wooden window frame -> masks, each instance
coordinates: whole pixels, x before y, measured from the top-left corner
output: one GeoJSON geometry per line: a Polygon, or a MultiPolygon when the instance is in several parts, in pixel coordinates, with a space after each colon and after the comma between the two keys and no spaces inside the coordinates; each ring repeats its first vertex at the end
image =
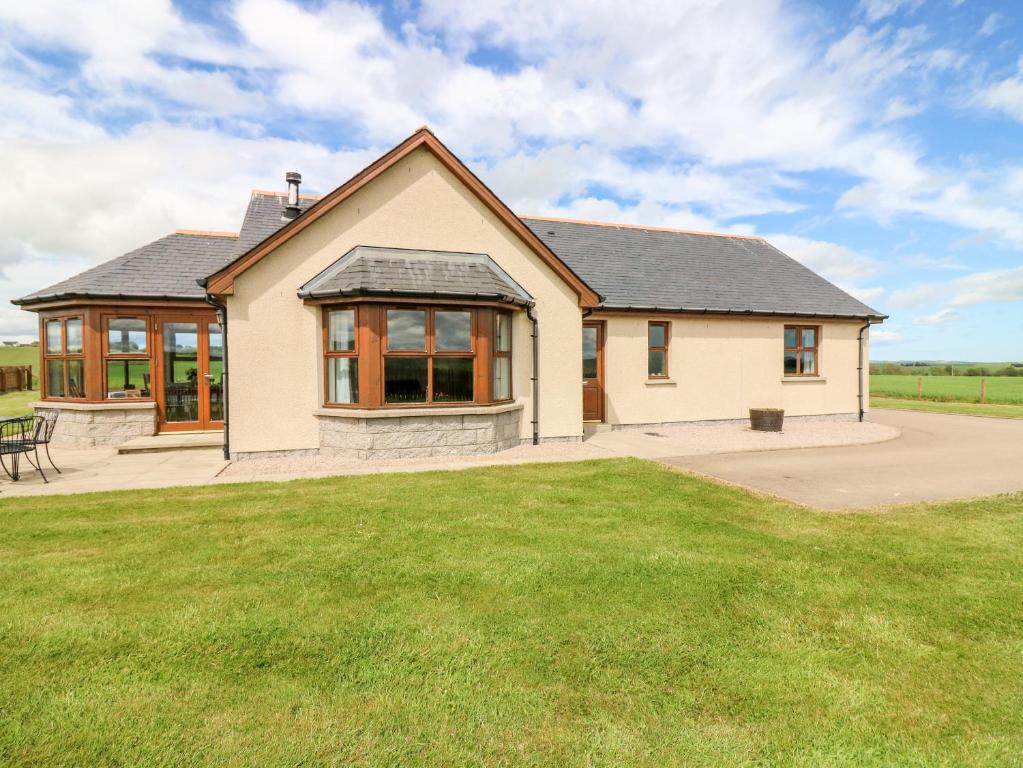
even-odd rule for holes
{"type": "Polygon", "coordinates": [[[153,354],[154,332],[152,318],[142,314],[126,313],[102,313],[100,317],[102,397],[105,402],[149,402],[155,400],[155,391],[153,354]],[[108,362],[117,360],[138,361],[145,361],[149,363],[149,372],[150,378],[149,395],[136,398],[111,398],[107,395],[109,391],[108,372],[108,362]],[[111,352],[109,346],[109,321],[119,319],[142,320],[146,326],[146,351],[142,353],[131,353],[111,352]]]}
{"type": "Polygon", "coordinates": [[[822,329],[820,325],[805,324],[801,325],[786,324],[783,329],[783,376],[791,378],[816,378],[821,376],[821,353],[822,329]],[[802,373],[803,352],[814,352],[815,371],[811,373],[802,373]],[[796,353],[797,368],[795,373],[784,372],[784,353],[796,353]],[[803,330],[814,330],[815,345],[811,347],[803,346],[803,330]],[[784,333],[794,329],[796,337],[796,347],[787,347],[784,342],[784,333]]]}
{"type": "Polygon", "coordinates": [[[43,400],[75,402],[87,400],[87,374],[85,362],[85,354],[87,327],[85,312],[64,315],[48,316],[40,318],[40,341],[42,360],[42,369],[40,373],[40,389],[43,400]],[[82,389],[79,396],[54,396],[49,393],[49,362],[57,360],[63,362],[63,381],[65,394],[70,391],[69,361],[80,361],[82,368],[82,389]],[[75,353],[67,353],[67,323],[71,320],[78,320],[81,325],[81,349],[75,353]],[[50,353],[48,344],[47,325],[52,322],[60,323],[60,353],[50,353]]]}
{"type": "MultiPolygon", "coordinates": [[[[493,373],[496,339],[496,313],[503,312],[509,317],[510,343],[514,347],[514,310],[487,302],[461,304],[437,301],[391,299],[387,301],[365,300],[316,301],[321,314],[321,356],[323,361],[321,405],[329,409],[381,409],[424,408],[439,409],[502,404],[514,401],[514,384],[510,381],[510,398],[499,400],[493,399],[493,373]],[[423,401],[408,403],[385,402],[385,364],[388,357],[427,357],[427,398],[423,401]],[[465,401],[434,401],[433,360],[444,357],[472,359],[473,398],[465,401]],[[417,310],[426,312],[425,351],[387,351],[387,310],[417,310]],[[359,403],[334,403],[329,401],[329,357],[356,357],[358,361],[359,403]],[[445,311],[470,313],[470,349],[459,351],[436,351],[436,313],[445,311]],[[330,352],[327,348],[329,337],[329,312],[348,309],[356,312],[356,350],[351,352],[330,352]]],[[[511,359],[511,351],[498,354],[511,359]]]]}
{"type": "Polygon", "coordinates": [[[646,376],[650,380],[664,380],[670,378],[670,359],[671,321],[648,321],[647,326],[648,371],[646,376]],[[659,351],[664,353],[664,374],[651,374],[649,367],[649,352],[659,351]],[[650,329],[654,326],[661,326],[664,331],[664,346],[650,346],[650,329]]]}
{"type": "Polygon", "coordinates": [[[384,305],[382,315],[382,327],[381,350],[382,365],[380,401],[386,408],[451,406],[455,407],[471,405],[477,402],[476,386],[477,386],[478,313],[475,308],[463,306],[403,305],[384,305]],[[412,403],[387,403],[386,398],[386,359],[401,358],[427,358],[427,373],[426,400],[412,403]],[[473,385],[473,398],[465,401],[445,401],[438,403],[433,400],[433,358],[471,358],[473,365],[472,377],[473,385]],[[388,343],[387,313],[392,310],[403,311],[424,311],[426,315],[424,346],[424,351],[389,351],[388,343]],[[467,312],[470,316],[470,351],[436,351],[435,313],[444,311],[457,312],[467,312]]]}
{"type": "Polygon", "coordinates": [[[498,311],[493,311],[493,323],[491,331],[491,359],[490,366],[492,378],[495,364],[498,359],[508,359],[508,390],[509,394],[507,398],[498,399],[493,396],[493,384],[491,384],[491,402],[496,403],[506,403],[514,400],[513,370],[513,359],[512,354],[514,346],[513,335],[513,324],[514,316],[512,312],[498,311]],[[507,351],[499,351],[498,346],[498,340],[497,325],[499,316],[506,318],[508,325],[509,342],[507,351]]]}
{"type": "Polygon", "coordinates": [[[360,357],[360,338],[362,334],[362,313],[358,305],[337,305],[335,306],[324,306],[321,313],[322,319],[323,379],[323,401],[326,406],[344,408],[361,407],[361,402],[364,396],[361,384],[361,371],[363,363],[360,357]],[[338,403],[328,400],[330,389],[329,374],[329,362],[330,358],[355,358],[359,367],[360,384],[356,403],[338,403]],[[350,351],[338,351],[330,350],[329,341],[329,318],[331,313],[337,311],[352,311],[354,318],[354,348],[350,351]]]}

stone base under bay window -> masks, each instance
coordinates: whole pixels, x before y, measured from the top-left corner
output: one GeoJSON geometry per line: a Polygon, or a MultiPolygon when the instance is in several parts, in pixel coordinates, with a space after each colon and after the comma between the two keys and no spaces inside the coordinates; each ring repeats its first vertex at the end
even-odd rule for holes
{"type": "Polygon", "coordinates": [[[320,455],[347,456],[360,459],[392,459],[489,454],[517,446],[520,442],[522,404],[511,403],[493,406],[473,406],[449,408],[340,409],[318,408],[320,455]]]}
{"type": "Polygon", "coordinates": [[[37,413],[42,410],[56,410],[60,412],[55,428],[52,440],[54,446],[81,448],[110,447],[119,445],[137,437],[156,435],[157,429],[157,410],[155,402],[147,401],[130,402],[126,401],[98,403],[79,403],[64,401],[42,401],[31,404],[37,413]]]}

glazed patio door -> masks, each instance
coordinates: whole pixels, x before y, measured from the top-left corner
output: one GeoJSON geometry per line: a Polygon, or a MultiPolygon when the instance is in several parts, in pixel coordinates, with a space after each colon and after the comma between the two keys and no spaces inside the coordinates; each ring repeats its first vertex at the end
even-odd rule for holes
{"type": "Polygon", "coordinates": [[[604,324],[600,322],[583,322],[582,351],[583,373],[582,389],[584,421],[604,421],[604,383],[603,379],[604,369],[604,324]]]}
{"type": "Polygon", "coordinates": [[[223,428],[223,411],[221,375],[223,368],[223,351],[222,332],[218,322],[207,317],[181,316],[164,316],[157,320],[157,336],[160,346],[158,359],[160,431],[214,430],[223,428]]]}

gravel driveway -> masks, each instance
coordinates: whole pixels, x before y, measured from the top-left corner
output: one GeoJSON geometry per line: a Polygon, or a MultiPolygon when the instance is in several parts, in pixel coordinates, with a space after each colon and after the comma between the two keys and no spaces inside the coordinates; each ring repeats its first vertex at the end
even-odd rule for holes
{"type": "Polygon", "coordinates": [[[873,423],[897,428],[902,434],[895,440],[870,445],[667,458],[663,462],[820,508],[843,509],[971,497],[1023,490],[1023,420],[989,418],[890,410],[873,410],[869,417],[873,423]]]}

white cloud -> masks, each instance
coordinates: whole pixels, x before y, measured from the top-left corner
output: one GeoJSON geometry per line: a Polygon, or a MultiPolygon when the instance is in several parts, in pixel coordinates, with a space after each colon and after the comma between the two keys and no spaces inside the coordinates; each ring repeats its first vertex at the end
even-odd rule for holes
{"type": "Polygon", "coordinates": [[[847,292],[866,303],[878,300],[886,290],[881,287],[866,287],[861,285],[861,281],[872,280],[889,270],[888,265],[874,258],[857,252],[840,244],[784,234],[770,234],[765,238],[785,253],[837,285],[847,292]]]}
{"type": "Polygon", "coordinates": [[[978,93],[976,103],[991,109],[1003,112],[1016,120],[1023,122],[1023,59],[1022,57],[1015,75],[992,83],[978,93]]]}
{"type": "Polygon", "coordinates": [[[918,8],[923,4],[923,0],[860,0],[858,11],[867,17],[869,21],[876,22],[891,16],[901,11],[912,11],[918,8]]]}
{"type": "Polygon", "coordinates": [[[999,13],[995,12],[989,14],[985,19],[979,31],[980,36],[988,36],[992,35],[1000,29],[1004,23],[1004,17],[999,13]]]}
{"type": "Polygon", "coordinates": [[[948,281],[925,283],[892,292],[891,299],[892,306],[908,308],[920,308],[936,301],[951,306],[965,306],[977,304],[1001,302],[1023,302],[1023,266],[1013,268],[978,272],[948,281]]]}
{"type": "MultiPolygon", "coordinates": [[[[0,145],[0,165],[19,183],[0,185],[0,210],[5,211],[5,224],[0,236],[1,265],[33,264],[30,274],[47,259],[63,258],[68,267],[106,260],[180,228],[238,230],[251,187],[283,188],[283,172],[294,167],[304,170],[308,185],[328,190],[371,161],[381,151],[374,149],[333,153],[320,146],[285,140],[232,138],[213,132],[150,123],[118,137],[106,136],[79,142],[5,142],[0,145]]],[[[35,274],[30,277],[34,288],[42,287],[47,279],[35,274]]]]}
{"type": "Polygon", "coordinates": [[[954,321],[961,318],[961,314],[955,310],[949,309],[944,309],[932,314],[913,318],[913,324],[928,326],[939,325],[954,321]]]}
{"type": "Polygon", "coordinates": [[[871,346],[884,346],[898,343],[904,340],[903,334],[895,330],[883,330],[872,328],[869,334],[869,339],[871,346]]]}
{"type": "Polygon", "coordinates": [[[936,257],[924,255],[915,255],[905,258],[904,263],[909,266],[924,269],[935,269],[959,271],[969,271],[968,267],[952,256],[936,257]]]}

